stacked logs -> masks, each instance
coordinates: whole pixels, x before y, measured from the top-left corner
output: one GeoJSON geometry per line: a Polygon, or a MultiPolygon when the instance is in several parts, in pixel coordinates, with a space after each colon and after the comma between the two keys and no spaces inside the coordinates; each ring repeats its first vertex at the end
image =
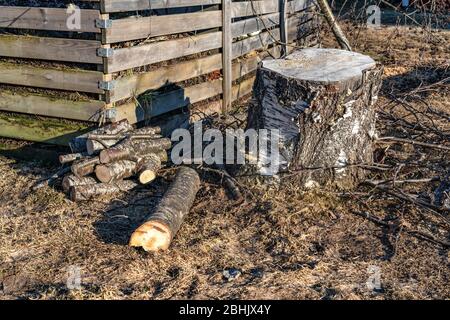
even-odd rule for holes
{"type": "Polygon", "coordinates": [[[167,150],[171,148],[171,140],[161,136],[161,129],[157,127],[145,127],[135,130],[126,120],[107,125],[76,138],[70,143],[73,153],[60,156],[59,160],[63,164],[71,164],[71,172],[63,178],[62,186],[72,201],[78,201],[89,200],[96,196],[112,194],[122,191],[128,191],[134,188],[138,183],[126,179],[134,177],[142,184],[148,184],[154,180],[163,162],[168,161],[167,150]]]}

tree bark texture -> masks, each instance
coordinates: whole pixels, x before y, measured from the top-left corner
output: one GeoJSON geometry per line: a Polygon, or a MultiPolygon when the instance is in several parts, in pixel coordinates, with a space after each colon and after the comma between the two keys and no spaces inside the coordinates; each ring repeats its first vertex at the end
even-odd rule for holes
{"type": "Polygon", "coordinates": [[[141,247],[146,251],[152,251],[165,250],[169,248],[171,242],[178,231],[185,217],[189,212],[194,202],[197,193],[200,187],[200,178],[196,171],[187,167],[181,167],[177,173],[175,179],[154,212],[149,217],[146,222],[137,229],[132,235],[130,241],[131,246],[141,247]]]}
{"type": "Polygon", "coordinates": [[[284,59],[263,61],[258,70],[254,90],[254,102],[249,111],[248,127],[256,129],[280,129],[280,160],[281,170],[294,172],[291,176],[306,188],[330,185],[343,189],[352,188],[365,178],[364,165],[371,164],[373,160],[372,142],[376,135],[375,126],[376,115],[375,104],[381,84],[382,68],[369,57],[351,52],[333,49],[315,49],[311,48],[298,51],[284,59]]]}

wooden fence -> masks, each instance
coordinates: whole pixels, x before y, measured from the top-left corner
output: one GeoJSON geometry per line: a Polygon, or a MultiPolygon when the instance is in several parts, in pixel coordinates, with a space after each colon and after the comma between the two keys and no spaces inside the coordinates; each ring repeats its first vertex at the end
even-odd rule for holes
{"type": "MultiPolygon", "coordinates": [[[[116,121],[126,118],[134,123],[188,106],[197,105],[213,105],[227,111],[232,102],[250,93],[253,82],[252,75],[261,59],[277,57],[297,46],[314,46],[317,40],[318,19],[314,0],[87,0],[74,0],[76,7],[45,7],[46,0],[38,7],[0,6],[0,110],[11,113],[19,113],[91,122],[116,121]]],[[[6,126],[2,127],[0,135],[9,136],[6,126]]]]}

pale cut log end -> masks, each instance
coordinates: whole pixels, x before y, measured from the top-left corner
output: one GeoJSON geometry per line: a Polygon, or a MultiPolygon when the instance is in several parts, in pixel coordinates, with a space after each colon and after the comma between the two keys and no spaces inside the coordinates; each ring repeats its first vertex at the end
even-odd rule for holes
{"type": "Polygon", "coordinates": [[[104,165],[97,165],[95,169],[95,172],[97,179],[103,183],[109,183],[111,182],[113,178],[111,175],[111,173],[108,167],[104,165]]]}
{"type": "Polygon", "coordinates": [[[155,221],[148,221],[139,227],[132,235],[130,240],[129,245],[135,247],[142,247],[145,251],[149,251],[156,252],[160,250],[167,250],[169,247],[172,239],[170,229],[165,225],[159,222],[155,221]]]}
{"type": "Polygon", "coordinates": [[[139,182],[142,184],[147,184],[151,182],[156,179],[156,172],[155,172],[151,170],[146,170],[141,173],[140,172],[139,178],[139,182]]]}

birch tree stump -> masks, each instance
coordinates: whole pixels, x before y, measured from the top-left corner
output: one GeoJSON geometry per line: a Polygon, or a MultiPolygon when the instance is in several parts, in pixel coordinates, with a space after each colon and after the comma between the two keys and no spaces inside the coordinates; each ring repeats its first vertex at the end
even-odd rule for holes
{"type": "Polygon", "coordinates": [[[258,69],[254,89],[254,102],[249,111],[248,128],[261,129],[280,129],[280,160],[281,170],[292,171],[291,177],[307,188],[330,185],[343,189],[352,188],[365,178],[364,166],[372,164],[373,158],[372,142],[376,134],[375,126],[376,114],[374,105],[381,85],[382,67],[376,64],[374,60],[361,54],[341,50],[308,48],[296,52],[283,59],[263,61],[258,69]]]}

